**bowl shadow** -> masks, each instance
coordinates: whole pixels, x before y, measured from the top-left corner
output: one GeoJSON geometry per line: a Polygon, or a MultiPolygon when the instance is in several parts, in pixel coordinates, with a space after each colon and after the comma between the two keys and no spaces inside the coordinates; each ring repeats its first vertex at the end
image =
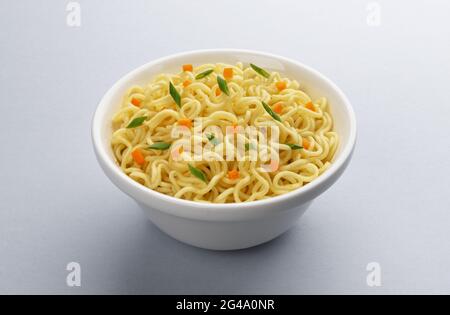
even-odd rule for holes
{"type": "Polygon", "coordinates": [[[116,274],[115,285],[112,293],[117,294],[272,294],[289,294],[305,292],[309,292],[315,288],[314,277],[310,277],[315,268],[314,260],[317,255],[310,256],[302,250],[302,244],[313,240],[312,230],[302,228],[308,224],[306,215],[289,230],[275,239],[260,245],[245,249],[226,251],[216,251],[203,249],[184,244],[167,235],[161,231],[142,214],[131,239],[125,255],[121,255],[114,265],[116,274]],[[292,279],[292,273],[297,275],[292,279]]]}

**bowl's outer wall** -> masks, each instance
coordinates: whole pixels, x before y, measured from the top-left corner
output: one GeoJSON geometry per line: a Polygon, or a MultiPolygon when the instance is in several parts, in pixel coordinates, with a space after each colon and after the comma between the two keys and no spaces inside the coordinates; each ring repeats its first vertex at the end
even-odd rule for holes
{"type": "Polygon", "coordinates": [[[178,240],[197,247],[214,250],[233,250],[242,249],[258,245],[264,243],[273,239],[285,232],[296,223],[298,219],[307,209],[311,202],[310,202],[283,212],[273,213],[263,218],[255,220],[231,221],[233,222],[198,220],[183,218],[159,211],[146,205],[140,204],[143,211],[158,228],[172,237],[178,240]]]}

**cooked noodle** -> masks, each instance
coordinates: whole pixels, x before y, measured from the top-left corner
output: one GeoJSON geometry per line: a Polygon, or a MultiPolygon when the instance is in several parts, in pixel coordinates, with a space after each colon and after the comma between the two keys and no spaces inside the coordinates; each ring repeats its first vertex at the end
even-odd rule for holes
{"type": "MultiPolygon", "coordinates": [[[[113,118],[113,133],[111,143],[114,155],[123,172],[134,180],[151,189],[174,197],[201,202],[226,203],[255,201],[283,194],[299,188],[314,180],[329,167],[337,149],[339,140],[337,133],[333,131],[333,120],[327,100],[323,97],[313,101],[300,87],[297,81],[282,77],[276,72],[269,72],[267,78],[250,66],[246,67],[241,63],[233,65],[220,64],[205,64],[177,74],[161,74],[156,76],[152,82],[144,87],[138,86],[130,88],[124,97],[120,109],[113,118]],[[265,171],[260,165],[271,162],[250,159],[250,155],[261,148],[247,143],[243,159],[228,160],[210,152],[215,159],[207,159],[187,161],[182,159],[195,151],[192,147],[191,152],[178,148],[186,139],[173,139],[173,128],[189,121],[201,123],[202,133],[192,133],[187,142],[201,141],[203,146],[222,147],[230,144],[227,128],[248,127],[277,126],[279,130],[279,161],[273,163],[271,171],[265,171]],[[224,77],[224,68],[232,68],[232,77],[226,78],[229,96],[219,86],[217,76],[224,77]],[[181,107],[177,105],[169,89],[170,81],[181,96],[181,107]],[[214,127],[223,133],[223,139],[218,135],[212,139],[211,133],[205,132],[214,127]],[[127,128],[133,120],[141,117],[145,120],[136,128],[127,128]],[[197,75],[210,69],[214,71],[203,78],[195,79],[197,75]],[[271,115],[261,102],[266,102],[275,114],[271,115]],[[158,147],[170,144],[170,148],[149,149],[154,144],[158,147]],[[274,115],[279,117],[280,121],[274,119],[274,115]]],[[[238,133],[242,141],[249,141],[249,135],[238,133]]],[[[192,131],[195,127],[188,124],[186,128],[192,131]]],[[[267,146],[270,152],[273,146],[267,146]]]]}

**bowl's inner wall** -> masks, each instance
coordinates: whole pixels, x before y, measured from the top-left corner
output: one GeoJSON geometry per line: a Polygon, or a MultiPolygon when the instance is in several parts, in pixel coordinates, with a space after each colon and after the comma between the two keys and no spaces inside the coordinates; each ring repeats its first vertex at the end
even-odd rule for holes
{"type": "Polygon", "coordinates": [[[335,159],[341,154],[342,150],[347,144],[349,140],[350,130],[349,112],[344,104],[345,102],[342,95],[334,88],[332,83],[324,79],[313,70],[301,66],[291,62],[264,55],[256,55],[252,53],[238,52],[200,52],[191,55],[187,54],[164,59],[158,62],[146,64],[131,72],[116,83],[103,98],[99,112],[101,123],[101,132],[102,144],[104,149],[113,161],[114,159],[110,144],[112,132],[112,117],[119,109],[123,96],[129,88],[135,85],[147,85],[157,74],[164,73],[174,73],[178,72],[182,64],[190,63],[196,65],[208,63],[227,63],[234,64],[238,62],[243,62],[246,66],[251,62],[269,70],[278,71],[283,76],[295,79],[300,83],[302,89],[314,99],[324,96],[328,99],[335,124],[335,129],[340,138],[340,144],[335,159]]]}

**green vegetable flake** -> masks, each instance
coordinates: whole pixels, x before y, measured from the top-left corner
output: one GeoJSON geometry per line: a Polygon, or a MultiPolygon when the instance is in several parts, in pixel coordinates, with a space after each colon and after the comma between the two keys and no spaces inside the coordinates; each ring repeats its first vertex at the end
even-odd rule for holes
{"type": "Polygon", "coordinates": [[[270,73],[269,73],[265,70],[251,63],[250,64],[251,68],[256,72],[262,76],[266,78],[269,78],[270,77],[270,73]]]}
{"type": "Polygon", "coordinates": [[[206,175],[199,169],[194,167],[190,164],[188,164],[189,168],[190,171],[192,175],[193,175],[204,182],[207,183],[206,175]]]}
{"type": "Polygon", "coordinates": [[[209,141],[215,146],[219,144],[219,140],[216,138],[214,134],[207,134],[206,136],[209,141]]]}
{"type": "Polygon", "coordinates": [[[245,146],[245,151],[249,151],[251,148],[251,150],[255,150],[255,149],[254,145],[250,143],[246,143],[245,146]]]}
{"type": "Polygon", "coordinates": [[[303,149],[303,147],[296,144],[292,144],[288,143],[286,145],[290,147],[292,150],[296,150],[303,149]]]}
{"type": "Polygon", "coordinates": [[[269,105],[262,101],[262,104],[267,113],[273,118],[278,121],[281,122],[281,118],[274,112],[273,111],[270,107],[269,105]]]}
{"type": "Polygon", "coordinates": [[[160,142],[156,142],[148,147],[148,149],[159,150],[167,150],[171,145],[170,143],[160,142]]]}
{"type": "Polygon", "coordinates": [[[217,76],[217,80],[220,90],[226,94],[228,97],[230,94],[226,80],[219,76],[217,76]]]}
{"type": "Polygon", "coordinates": [[[146,116],[141,116],[143,117],[138,117],[134,119],[130,122],[126,128],[135,128],[141,126],[143,123],[147,118],[146,116]]]}
{"type": "Polygon", "coordinates": [[[170,94],[177,105],[177,106],[181,108],[181,97],[180,95],[171,81],[169,84],[169,90],[170,94]]]}
{"type": "Polygon", "coordinates": [[[202,79],[206,77],[214,71],[213,69],[209,69],[211,70],[207,70],[199,74],[194,78],[197,80],[198,80],[202,79]]]}

